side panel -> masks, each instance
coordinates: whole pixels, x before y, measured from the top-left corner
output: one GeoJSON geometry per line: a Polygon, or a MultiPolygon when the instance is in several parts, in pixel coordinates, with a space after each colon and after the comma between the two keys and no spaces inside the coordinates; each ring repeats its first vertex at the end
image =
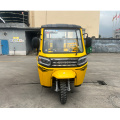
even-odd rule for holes
{"type": "Polygon", "coordinates": [[[41,85],[44,86],[51,87],[52,85],[52,75],[53,71],[43,71],[39,68],[41,67],[38,67],[38,71],[40,82],[41,85]]]}

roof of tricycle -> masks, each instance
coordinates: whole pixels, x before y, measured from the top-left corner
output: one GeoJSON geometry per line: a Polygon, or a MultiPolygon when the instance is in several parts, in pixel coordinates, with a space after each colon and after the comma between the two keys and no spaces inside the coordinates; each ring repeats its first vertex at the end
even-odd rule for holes
{"type": "Polygon", "coordinates": [[[45,24],[47,25],[42,25],[41,28],[81,28],[81,26],[72,24],[45,24]]]}

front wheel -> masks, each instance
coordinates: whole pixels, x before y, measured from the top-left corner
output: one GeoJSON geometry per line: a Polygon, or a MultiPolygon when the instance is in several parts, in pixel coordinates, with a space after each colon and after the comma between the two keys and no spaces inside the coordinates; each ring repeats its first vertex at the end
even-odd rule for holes
{"type": "Polygon", "coordinates": [[[67,100],[67,90],[66,81],[60,81],[60,98],[61,104],[65,104],[67,100]]]}

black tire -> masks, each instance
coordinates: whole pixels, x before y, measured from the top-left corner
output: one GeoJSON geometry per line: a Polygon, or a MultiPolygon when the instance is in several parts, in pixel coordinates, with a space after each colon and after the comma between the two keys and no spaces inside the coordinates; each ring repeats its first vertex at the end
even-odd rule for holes
{"type": "Polygon", "coordinates": [[[66,82],[64,81],[60,81],[60,100],[61,104],[65,104],[67,100],[67,91],[66,82]]]}

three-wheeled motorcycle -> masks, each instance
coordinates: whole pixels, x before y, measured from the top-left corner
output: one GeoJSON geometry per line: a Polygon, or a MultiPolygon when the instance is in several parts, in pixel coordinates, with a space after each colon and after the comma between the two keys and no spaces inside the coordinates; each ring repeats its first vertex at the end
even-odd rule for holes
{"type": "Polygon", "coordinates": [[[38,50],[38,60],[37,58],[38,71],[41,85],[47,87],[52,87],[54,82],[55,84],[55,90],[56,92],[60,92],[60,100],[62,104],[65,104],[67,99],[67,91],[70,91],[71,89],[70,82],[74,83],[74,86],[80,86],[83,82],[85,75],[87,67],[88,62],[87,61],[87,56],[86,49],[90,47],[91,45],[91,38],[86,37],[86,45],[84,44],[84,40],[82,31],[82,27],[77,25],[65,24],[48,24],[46,25],[42,25],[40,30],[40,34],[39,38],[35,37],[32,41],[34,48],[37,48],[38,50]]]}

